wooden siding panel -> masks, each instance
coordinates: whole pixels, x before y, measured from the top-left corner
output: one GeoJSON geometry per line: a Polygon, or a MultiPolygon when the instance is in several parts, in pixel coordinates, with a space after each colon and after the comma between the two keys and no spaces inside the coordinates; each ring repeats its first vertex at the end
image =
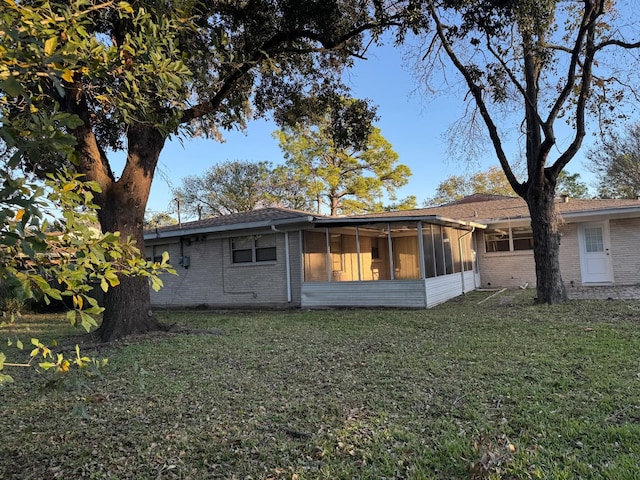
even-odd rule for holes
{"type": "Polygon", "coordinates": [[[447,275],[426,279],[427,303],[428,308],[432,307],[462,294],[462,275],[459,273],[455,274],[447,275]]]}
{"type": "Polygon", "coordinates": [[[426,304],[424,280],[416,281],[388,281],[354,282],[308,283],[302,284],[302,306],[310,308],[317,307],[397,307],[424,308],[426,304]]]}
{"type": "Polygon", "coordinates": [[[477,287],[477,279],[475,274],[472,270],[464,272],[464,284],[462,293],[466,293],[475,290],[477,287]]]}

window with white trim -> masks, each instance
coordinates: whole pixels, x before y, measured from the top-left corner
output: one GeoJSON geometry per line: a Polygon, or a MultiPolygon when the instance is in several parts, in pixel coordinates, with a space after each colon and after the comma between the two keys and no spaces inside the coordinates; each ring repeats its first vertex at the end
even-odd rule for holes
{"type": "Polygon", "coordinates": [[[232,261],[234,264],[245,263],[252,263],[276,261],[276,242],[275,235],[271,234],[265,235],[255,235],[251,236],[235,237],[231,239],[231,245],[232,261]]]}

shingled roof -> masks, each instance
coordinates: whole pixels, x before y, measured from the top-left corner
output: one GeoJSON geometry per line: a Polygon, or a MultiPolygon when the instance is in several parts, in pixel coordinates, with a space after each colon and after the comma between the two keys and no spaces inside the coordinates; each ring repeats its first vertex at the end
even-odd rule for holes
{"type": "MultiPolygon", "coordinates": [[[[430,219],[438,223],[444,222],[457,223],[463,222],[480,226],[505,220],[528,219],[529,213],[526,204],[522,198],[496,195],[476,194],[439,206],[420,209],[383,212],[361,215],[333,217],[318,215],[303,211],[276,207],[263,208],[252,211],[221,216],[175,225],[159,227],[145,231],[145,238],[170,237],[195,233],[219,232],[264,227],[274,227],[297,224],[310,226],[314,224],[328,226],[348,223],[353,221],[361,224],[364,219],[373,222],[388,220],[430,219]]],[[[640,200],[622,199],[579,199],[560,197],[556,199],[556,208],[563,217],[578,216],[591,213],[628,214],[640,215],[640,200]]]]}
{"type": "MultiPolygon", "coordinates": [[[[403,211],[385,212],[365,215],[369,217],[376,217],[391,218],[400,216],[405,217],[413,216],[418,217],[431,215],[480,223],[490,223],[505,219],[529,218],[528,208],[523,198],[497,195],[476,194],[439,206],[403,211]]],[[[629,199],[582,199],[563,197],[557,197],[556,202],[557,211],[562,215],[569,216],[573,214],[613,210],[637,210],[640,215],[640,201],[629,199]]]]}
{"type": "Polygon", "coordinates": [[[209,232],[216,231],[225,230],[229,227],[233,227],[238,230],[239,227],[252,228],[289,223],[294,223],[298,221],[302,223],[311,222],[314,217],[310,213],[297,210],[275,207],[268,207],[245,212],[236,213],[173,225],[154,228],[145,230],[145,237],[162,235],[163,236],[172,236],[179,232],[183,233],[186,231],[205,231],[209,232]]]}

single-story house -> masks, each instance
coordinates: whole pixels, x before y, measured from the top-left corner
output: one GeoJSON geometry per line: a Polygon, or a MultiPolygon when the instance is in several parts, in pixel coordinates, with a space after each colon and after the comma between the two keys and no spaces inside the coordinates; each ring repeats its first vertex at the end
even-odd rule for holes
{"type": "MultiPolygon", "coordinates": [[[[515,197],[475,195],[438,207],[352,216],[330,217],[282,208],[267,208],[154,229],[145,232],[146,257],[157,258],[166,250],[179,275],[163,275],[164,287],[158,292],[151,292],[153,305],[159,307],[295,307],[312,308],[346,306],[377,306],[427,308],[477,288],[535,287],[535,271],[532,248],[533,242],[527,208],[523,200],[515,197]]],[[[561,270],[568,288],[589,285],[640,285],[640,200],[591,200],[562,197],[556,201],[561,221],[561,270]]]]}

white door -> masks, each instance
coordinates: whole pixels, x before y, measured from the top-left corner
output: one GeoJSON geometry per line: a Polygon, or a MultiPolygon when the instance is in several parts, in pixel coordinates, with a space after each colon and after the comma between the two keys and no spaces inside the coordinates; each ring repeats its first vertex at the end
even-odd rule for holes
{"type": "Polygon", "coordinates": [[[608,227],[608,223],[604,222],[598,223],[587,223],[579,225],[579,240],[580,256],[582,279],[582,283],[607,283],[613,281],[612,268],[608,227]]]}

